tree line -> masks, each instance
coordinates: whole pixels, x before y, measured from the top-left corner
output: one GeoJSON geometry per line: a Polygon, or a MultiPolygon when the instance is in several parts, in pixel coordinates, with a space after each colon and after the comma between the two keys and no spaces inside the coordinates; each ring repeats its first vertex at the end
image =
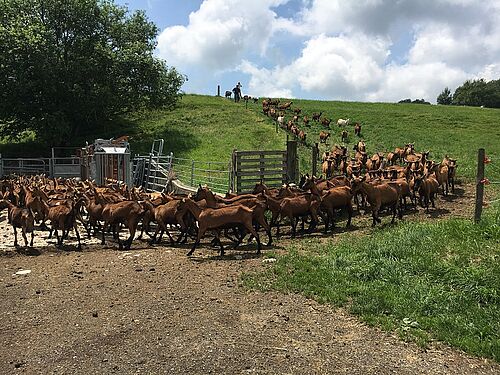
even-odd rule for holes
{"type": "Polygon", "coordinates": [[[482,106],[492,108],[500,108],[500,80],[492,80],[487,82],[483,79],[477,80],[468,80],[458,87],[452,95],[451,90],[447,87],[437,96],[437,104],[448,105],[482,106]]]}
{"type": "Polygon", "coordinates": [[[159,31],[156,25],[148,20],[144,12],[138,11],[132,13],[125,7],[116,5],[113,0],[10,0],[0,2],[0,137],[18,138],[27,132],[35,135],[36,139],[52,146],[64,145],[83,133],[87,134],[122,115],[144,109],[171,107],[175,105],[181,94],[180,88],[187,78],[155,56],[156,38],[159,31]]]}

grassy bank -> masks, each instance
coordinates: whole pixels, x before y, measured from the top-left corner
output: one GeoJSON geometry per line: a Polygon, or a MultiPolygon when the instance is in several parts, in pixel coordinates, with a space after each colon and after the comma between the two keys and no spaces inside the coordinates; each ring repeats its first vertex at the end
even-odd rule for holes
{"type": "MultiPolygon", "coordinates": [[[[362,126],[362,137],[366,142],[368,151],[372,152],[393,150],[397,146],[402,146],[409,142],[414,142],[417,150],[431,150],[431,158],[440,161],[446,154],[459,160],[459,174],[472,179],[475,175],[477,160],[477,148],[484,147],[489,154],[496,158],[500,166],[500,110],[483,108],[429,105],[348,102],[300,100],[293,99],[292,108],[302,108],[301,118],[305,115],[311,116],[313,112],[323,112],[322,117],[332,118],[330,129],[332,136],[330,144],[341,143],[340,135],[341,131],[336,124],[338,118],[350,118],[352,124],[359,122],[362,126]]],[[[300,120],[299,127],[307,132],[308,143],[319,142],[319,130],[327,130],[322,125],[311,121],[311,128],[306,128],[300,120]]],[[[348,145],[352,148],[358,138],[354,136],[353,126],[348,126],[349,136],[348,145]]],[[[500,167],[492,171],[494,179],[500,179],[500,167]]],[[[286,118],[290,118],[292,114],[288,114],[286,118]]],[[[260,111],[261,107],[254,110],[260,111]]]]}
{"type": "Polygon", "coordinates": [[[368,237],[353,233],[336,242],[330,241],[324,244],[312,239],[305,239],[292,245],[288,254],[278,257],[278,261],[265,273],[244,276],[245,284],[252,288],[298,292],[322,302],[344,307],[367,323],[396,331],[403,337],[414,340],[424,345],[433,340],[439,340],[473,354],[500,360],[500,205],[489,210],[481,225],[475,225],[469,220],[461,219],[433,222],[408,222],[374,231],[368,237]]]}
{"type": "MultiPolygon", "coordinates": [[[[194,95],[185,95],[174,110],[162,110],[136,114],[85,132],[76,139],[68,143],[72,146],[82,146],[87,141],[92,142],[97,138],[108,138],[129,135],[133,153],[148,153],[154,139],[161,138],[165,139],[164,152],[173,152],[176,157],[189,158],[204,161],[218,161],[229,162],[232,150],[236,148],[241,150],[254,149],[285,149],[285,138],[283,134],[277,134],[274,129],[274,125],[267,123],[261,115],[254,110],[222,98],[194,95]]],[[[7,157],[35,156],[50,155],[50,146],[36,143],[28,135],[23,141],[14,143],[4,140],[0,145],[0,153],[7,157]]],[[[251,104],[257,108],[259,104],[251,104]]]]}

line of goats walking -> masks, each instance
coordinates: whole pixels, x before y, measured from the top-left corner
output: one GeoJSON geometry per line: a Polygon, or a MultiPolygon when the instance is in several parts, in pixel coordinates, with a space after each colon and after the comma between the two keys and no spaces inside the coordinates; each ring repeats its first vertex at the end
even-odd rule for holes
{"type": "Polygon", "coordinates": [[[457,164],[456,160],[445,157],[440,164],[427,159],[429,152],[416,153],[412,143],[397,149],[386,157],[390,165],[380,168],[384,156],[378,153],[369,158],[363,150],[365,144],[358,144],[354,163],[346,163],[347,149],[341,146],[336,146],[324,156],[324,178],[302,176],[299,185],[286,185],[279,188],[269,188],[262,182],[256,184],[252,193],[239,195],[229,194],[224,198],[216,195],[206,187],[200,186],[195,195],[179,195],[160,193],[148,193],[139,188],[130,189],[125,185],[117,183],[98,188],[93,182],[73,179],[52,179],[42,176],[3,178],[0,182],[0,210],[8,208],[8,220],[14,230],[14,246],[18,246],[17,229],[21,229],[24,242],[28,246],[27,233],[31,234],[32,247],[36,222],[38,231],[49,231],[49,238],[55,233],[58,248],[62,246],[70,231],[74,230],[80,250],[81,246],[79,227],[83,226],[88,237],[101,235],[102,245],[110,231],[121,249],[129,249],[134,239],[138,227],[142,222],[139,240],[145,232],[150,238],[150,244],[160,243],[165,233],[172,244],[185,243],[190,236],[194,241],[188,255],[192,255],[206,233],[211,233],[213,237],[212,244],[221,248],[219,253],[224,254],[224,247],[221,241],[222,234],[238,247],[248,233],[257,241],[257,254],[261,251],[260,231],[264,230],[268,238],[268,245],[272,244],[272,229],[276,228],[276,237],[280,237],[280,227],[285,217],[290,222],[292,238],[296,236],[298,222],[302,219],[302,231],[306,222],[310,223],[307,232],[313,232],[322,220],[325,234],[334,229],[336,216],[340,210],[347,212],[347,227],[351,225],[354,204],[358,210],[372,211],[372,227],[381,222],[379,215],[382,208],[388,208],[392,214],[392,222],[408,208],[407,198],[413,207],[417,209],[417,200],[428,212],[430,203],[435,208],[434,198],[441,187],[443,195],[448,195],[448,184],[454,192],[454,181],[457,164]],[[119,234],[122,227],[127,227],[129,236],[125,241],[121,241],[119,234]],[[172,230],[180,232],[176,241],[172,235],[172,230]],[[397,161],[404,161],[407,165],[398,165],[397,161]],[[331,176],[337,171],[343,174],[331,176]]]}
{"type": "MultiPolygon", "coordinates": [[[[326,117],[322,117],[323,112],[313,112],[310,116],[303,114],[301,108],[292,108],[293,101],[282,103],[277,99],[268,98],[262,100],[262,109],[264,114],[274,119],[281,128],[289,132],[301,142],[306,144],[307,132],[299,127],[300,120],[306,128],[310,128],[310,121],[319,122],[325,129],[329,130],[332,119],[326,117]],[[291,118],[287,120],[285,116],[287,111],[292,113],[291,118]]],[[[336,124],[343,130],[340,132],[341,142],[348,142],[349,133],[346,128],[350,123],[350,119],[338,119],[336,124]]],[[[319,135],[319,139],[320,143],[326,143],[332,133],[322,130],[319,135]]],[[[354,134],[361,138],[361,125],[357,121],[354,125],[354,134]]]]}

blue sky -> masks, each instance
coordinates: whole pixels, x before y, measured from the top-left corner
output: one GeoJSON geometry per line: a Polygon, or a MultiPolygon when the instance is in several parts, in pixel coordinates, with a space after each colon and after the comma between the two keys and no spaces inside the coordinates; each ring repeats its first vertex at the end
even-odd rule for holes
{"type": "Polygon", "coordinates": [[[189,77],[182,90],[191,93],[214,94],[219,83],[223,91],[232,88],[238,80],[243,84],[243,93],[255,96],[269,96],[368,101],[396,101],[403,98],[424,98],[433,102],[446,85],[453,90],[465,80],[473,78],[499,79],[500,72],[500,1],[486,0],[480,3],[472,0],[359,0],[355,2],[339,0],[119,0],[116,3],[128,6],[130,10],[142,9],[159,28],[157,55],[189,77]]]}

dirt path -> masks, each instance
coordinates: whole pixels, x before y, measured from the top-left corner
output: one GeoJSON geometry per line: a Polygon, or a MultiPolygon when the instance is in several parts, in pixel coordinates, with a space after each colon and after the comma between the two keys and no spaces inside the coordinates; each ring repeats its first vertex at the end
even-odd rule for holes
{"type": "Polygon", "coordinates": [[[269,266],[248,252],[237,252],[224,259],[211,258],[213,251],[203,249],[194,260],[186,258],[184,249],[154,248],[120,252],[114,249],[87,248],[82,252],[57,252],[52,248],[43,250],[40,256],[26,256],[9,251],[0,256],[0,373],[109,374],[149,373],[154,374],[312,374],[337,373],[360,374],[429,374],[500,373],[499,365],[443,347],[425,351],[378,330],[363,325],[343,311],[320,305],[299,295],[249,292],[238,285],[240,273],[269,266]],[[12,275],[20,269],[30,269],[31,273],[23,276],[12,275]]]}

